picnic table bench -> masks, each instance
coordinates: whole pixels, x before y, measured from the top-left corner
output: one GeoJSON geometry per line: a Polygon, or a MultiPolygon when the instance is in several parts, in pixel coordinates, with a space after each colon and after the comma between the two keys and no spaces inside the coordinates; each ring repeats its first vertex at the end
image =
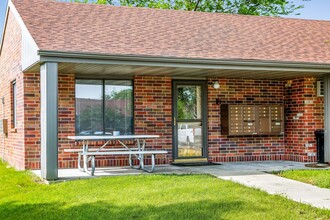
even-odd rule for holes
{"type": "Polygon", "coordinates": [[[83,141],[82,148],[78,149],[65,149],[64,152],[78,153],[78,169],[89,174],[93,176],[95,172],[96,165],[95,160],[96,156],[119,155],[129,155],[129,164],[131,168],[141,169],[150,173],[154,171],[155,167],[155,156],[158,154],[165,154],[168,152],[164,150],[146,150],[146,139],[151,139],[160,137],[157,135],[119,135],[117,136],[71,136],[67,137],[78,142],[83,141]],[[100,148],[89,148],[89,141],[106,141],[100,148]],[[117,141],[125,148],[104,148],[112,141],[117,141]],[[151,155],[151,168],[149,169],[145,167],[144,160],[144,155],[151,155]],[[136,144],[134,148],[127,145],[123,142],[125,140],[135,140],[136,144]],[[133,160],[132,155],[138,160],[138,166],[133,166],[133,160]],[[88,170],[88,162],[91,161],[91,171],[88,170]],[[83,167],[81,167],[81,158],[83,158],[83,167]]]}

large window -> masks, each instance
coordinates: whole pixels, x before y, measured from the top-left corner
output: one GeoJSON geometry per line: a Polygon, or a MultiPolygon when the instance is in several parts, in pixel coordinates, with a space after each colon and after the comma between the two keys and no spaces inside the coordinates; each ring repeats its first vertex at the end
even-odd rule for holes
{"type": "Polygon", "coordinates": [[[76,81],[76,135],[128,135],[133,133],[133,91],[132,82],[128,80],[90,80],[80,79],[76,81]]]}

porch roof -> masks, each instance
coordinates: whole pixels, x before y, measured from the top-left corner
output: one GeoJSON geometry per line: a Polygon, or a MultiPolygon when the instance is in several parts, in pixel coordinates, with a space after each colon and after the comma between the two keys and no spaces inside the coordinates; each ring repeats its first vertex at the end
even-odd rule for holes
{"type": "Polygon", "coordinates": [[[40,51],[55,51],[73,53],[90,53],[95,54],[152,57],[240,61],[241,60],[305,63],[330,64],[330,21],[307,20],[225,14],[219,13],[192,12],[173,10],[167,10],[87,4],[66,3],[47,0],[11,0],[40,51]]]}
{"type": "Polygon", "coordinates": [[[38,72],[40,69],[40,63],[49,62],[58,62],[58,71],[61,73],[75,73],[76,77],[83,78],[129,78],[135,75],[156,75],[187,78],[204,78],[213,77],[259,79],[277,79],[281,80],[304,76],[309,77],[321,77],[330,72],[330,65],[325,64],[305,63],[281,62],[265,62],[250,60],[224,60],[202,59],[168,58],[162,57],[140,56],[128,56],[106,55],[79,53],[72,53],[49,51],[39,51],[40,58],[40,62],[30,67],[26,72],[38,72]]]}

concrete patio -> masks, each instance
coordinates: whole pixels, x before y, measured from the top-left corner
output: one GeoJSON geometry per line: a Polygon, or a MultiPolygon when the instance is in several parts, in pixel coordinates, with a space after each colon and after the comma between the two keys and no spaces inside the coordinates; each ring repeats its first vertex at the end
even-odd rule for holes
{"type": "MultiPolygon", "coordinates": [[[[158,165],[155,170],[153,174],[189,174],[193,173],[200,174],[207,173],[216,176],[228,176],[239,175],[246,174],[244,175],[256,174],[262,172],[276,172],[284,170],[299,169],[310,169],[305,167],[304,163],[285,161],[265,161],[263,162],[245,162],[223,163],[219,163],[219,165],[195,166],[185,166],[163,165],[158,165]]],[[[59,169],[59,177],[58,181],[63,181],[79,179],[100,177],[109,176],[135,175],[150,174],[141,170],[132,169],[129,167],[102,167],[97,169],[96,167],[95,176],[91,176],[86,173],[82,172],[77,169],[59,169]]],[[[41,178],[40,170],[33,170],[32,172],[41,178]]]]}

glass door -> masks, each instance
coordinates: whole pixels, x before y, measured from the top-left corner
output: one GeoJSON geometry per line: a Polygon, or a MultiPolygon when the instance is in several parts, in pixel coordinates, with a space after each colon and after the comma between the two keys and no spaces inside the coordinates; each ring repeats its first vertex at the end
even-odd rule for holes
{"type": "Polygon", "coordinates": [[[207,157],[206,146],[206,123],[205,123],[207,107],[206,98],[206,84],[202,81],[173,81],[173,127],[174,159],[188,159],[203,158],[207,157]]]}

